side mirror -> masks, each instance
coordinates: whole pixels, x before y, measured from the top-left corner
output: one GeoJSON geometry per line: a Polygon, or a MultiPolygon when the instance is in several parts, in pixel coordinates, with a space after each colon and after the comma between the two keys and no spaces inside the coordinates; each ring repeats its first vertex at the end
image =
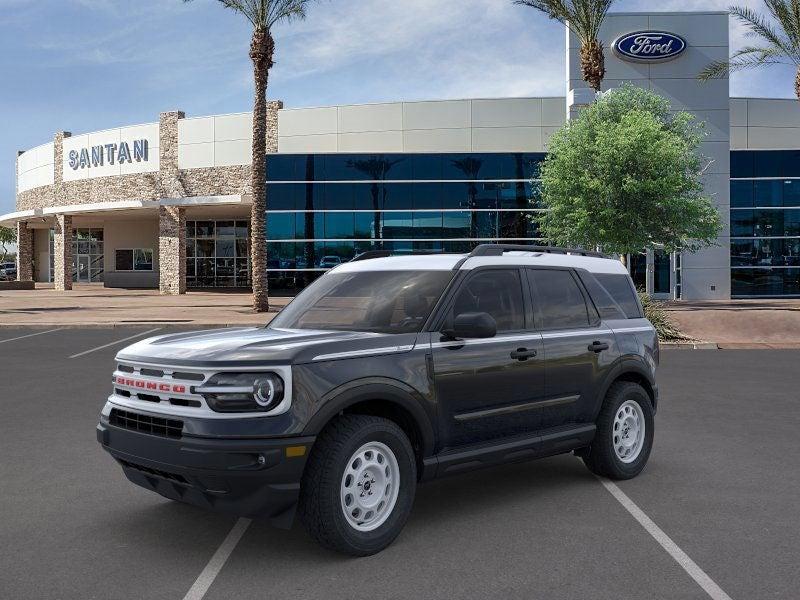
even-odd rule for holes
{"type": "Polygon", "coordinates": [[[495,336],[497,332],[497,327],[495,319],[487,313],[483,312],[468,312],[457,315],[454,320],[453,328],[442,332],[446,335],[453,338],[490,338],[495,336]]]}

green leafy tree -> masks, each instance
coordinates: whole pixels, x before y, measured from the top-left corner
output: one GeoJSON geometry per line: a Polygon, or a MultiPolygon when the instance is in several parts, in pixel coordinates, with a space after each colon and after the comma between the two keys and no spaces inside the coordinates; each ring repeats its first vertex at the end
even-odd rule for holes
{"type": "Polygon", "coordinates": [[[580,55],[580,62],[582,77],[592,89],[599,92],[605,74],[603,44],[598,38],[601,26],[614,0],[514,0],[514,4],[532,7],[544,13],[550,18],[558,21],[567,26],[570,30],[581,42],[580,55]]]}
{"type": "Polygon", "coordinates": [[[16,232],[14,229],[5,227],[0,227],[0,251],[2,251],[0,262],[5,262],[9,254],[8,247],[10,245],[16,243],[16,232]]]}
{"type": "Polygon", "coordinates": [[[704,246],[714,244],[721,227],[720,216],[708,198],[704,197],[701,177],[708,163],[697,151],[704,134],[702,125],[695,123],[693,116],[684,112],[670,113],[670,102],[654,93],[628,84],[602,95],[594,104],[582,111],[578,118],[564,125],[549,141],[549,151],[541,170],[542,204],[549,210],[539,218],[544,237],[558,245],[597,248],[623,256],[657,246],[663,247],[666,251],[695,251],[704,246]]]}
{"type": "Polygon", "coordinates": [[[800,0],[765,0],[769,17],[760,14],[754,10],[747,7],[734,6],[729,9],[731,14],[744,24],[747,30],[747,36],[758,40],[758,44],[746,46],[738,50],[726,61],[716,61],[708,65],[699,75],[700,80],[723,77],[730,72],[776,64],[791,64],[796,68],[795,85],[795,94],[800,100],[800,0]]]}
{"type": "Polygon", "coordinates": [[[251,228],[253,232],[251,243],[251,261],[254,310],[261,312],[269,309],[267,273],[267,257],[265,229],[265,218],[267,205],[266,190],[266,168],[265,161],[267,124],[266,111],[266,96],[269,71],[274,64],[275,44],[272,33],[273,27],[281,22],[305,18],[307,6],[314,0],[218,0],[225,8],[232,9],[246,18],[253,28],[249,54],[253,64],[255,93],[253,115],[252,170],[252,187],[251,228]]]}

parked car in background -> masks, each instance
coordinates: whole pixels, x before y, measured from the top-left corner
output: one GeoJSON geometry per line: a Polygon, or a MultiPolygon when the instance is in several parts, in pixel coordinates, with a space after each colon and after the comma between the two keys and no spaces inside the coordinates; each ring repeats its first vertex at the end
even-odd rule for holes
{"type": "Polygon", "coordinates": [[[16,263],[12,262],[4,262],[0,264],[0,280],[15,280],[17,276],[17,270],[16,263]]]}
{"type": "Polygon", "coordinates": [[[332,268],[342,264],[342,259],[338,256],[331,255],[327,256],[323,256],[319,264],[320,268],[332,268]]]}

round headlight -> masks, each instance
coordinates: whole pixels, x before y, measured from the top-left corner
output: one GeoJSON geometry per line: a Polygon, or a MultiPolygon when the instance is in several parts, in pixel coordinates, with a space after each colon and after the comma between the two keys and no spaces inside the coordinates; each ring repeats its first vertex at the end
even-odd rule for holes
{"type": "Polygon", "coordinates": [[[254,382],[254,398],[257,404],[263,407],[269,406],[275,400],[275,385],[271,379],[259,379],[254,382]]]}

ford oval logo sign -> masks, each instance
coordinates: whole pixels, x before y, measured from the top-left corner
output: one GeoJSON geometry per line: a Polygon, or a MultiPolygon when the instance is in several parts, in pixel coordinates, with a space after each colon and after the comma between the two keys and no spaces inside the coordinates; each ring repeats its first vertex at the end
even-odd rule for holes
{"type": "Polygon", "coordinates": [[[671,60],[683,53],[687,45],[685,40],[678,35],[666,32],[650,31],[643,31],[626,34],[616,39],[613,44],[613,50],[617,55],[626,60],[642,62],[653,62],[671,60]]]}

